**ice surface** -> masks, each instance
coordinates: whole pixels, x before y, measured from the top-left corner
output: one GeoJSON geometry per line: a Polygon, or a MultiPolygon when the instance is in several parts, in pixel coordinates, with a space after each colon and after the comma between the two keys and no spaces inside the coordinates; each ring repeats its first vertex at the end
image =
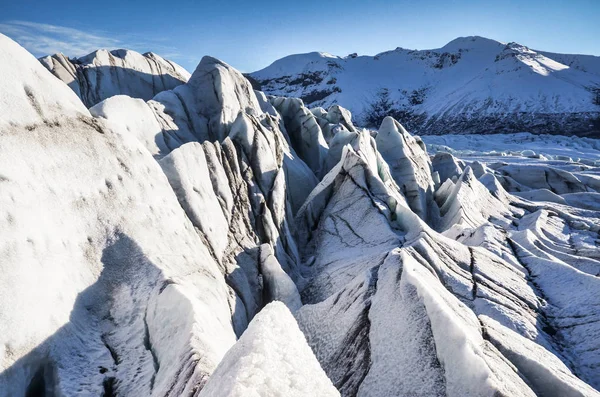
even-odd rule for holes
{"type": "Polygon", "coordinates": [[[121,49],[112,51],[102,50],[96,51],[72,61],[61,53],[41,58],[40,62],[53,74],[68,85],[81,99],[87,107],[91,107],[103,100],[116,95],[125,95],[146,100],[150,99],[160,92],[172,89],[184,83],[189,79],[190,75],[184,68],[151,52],[143,54],[130,50],[121,49]]]}
{"type": "MultiPolygon", "coordinates": [[[[121,95],[104,100],[87,111],[76,95],[15,43],[1,36],[0,126],[0,395],[330,395],[383,397],[393,395],[468,396],[598,395],[599,341],[600,214],[597,203],[600,186],[597,140],[523,134],[488,136],[420,138],[409,133],[396,119],[386,118],[378,132],[355,127],[350,112],[339,106],[308,109],[300,98],[269,98],[253,89],[243,75],[222,61],[205,56],[189,81],[146,101],[121,95]]],[[[561,66],[510,44],[502,54],[520,56],[538,74],[558,72],[561,66]]],[[[465,39],[447,47],[495,52],[497,42],[465,39]]],[[[58,57],[66,77],[74,72],[63,58],[58,57]]],[[[451,56],[443,58],[442,67],[453,68],[451,56]]],[[[310,57],[335,61],[336,57],[314,54],[310,57]]]]}
{"type": "Polygon", "coordinates": [[[433,190],[434,186],[431,163],[426,153],[415,138],[408,133],[397,121],[390,117],[386,117],[378,131],[376,138],[377,147],[384,159],[390,166],[390,171],[394,179],[399,186],[402,193],[406,198],[411,209],[424,220],[434,219],[437,214],[432,213],[433,190]]]}
{"type": "Polygon", "coordinates": [[[116,95],[90,108],[89,111],[93,116],[108,119],[112,125],[113,129],[121,130],[123,134],[134,134],[156,158],[169,152],[168,147],[162,134],[162,129],[156,118],[154,113],[145,101],[125,95],[116,95]]]}
{"type": "Polygon", "coordinates": [[[435,154],[432,160],[432,169],[439,174],[440,183],[444,183],[448,179],[458,178],[457,177],[462,174],[462,170],[455,157],[448,153],[443,152],[439,152],[435,154]]]}
{"type": "Polygon", "coordinates": [[[289,310],[281,302],[273,302],[265,307],[254,319],[237,343],[228,351],[199,396],[213,397],[288,396],[339,396],[339,392],[333,386],[321,368],[289,310]]]}
{"type": "Polygon", "coordinates": [[[440,211],[442,218],[438,227],[442,231],[446,231],[451,228],[457,229],[467,227],[474,229],[490,220],[490,218],[495,218],[496,222],[510,223],[510,212],[506,207],[507,203],[500,200],[493,196],[483,184],[477,180],[471,168],[467,166],[456,182],[446,196],[442,199],[440,194],[437,202],[440,206],[440,211]]]}
{"type": "Polygon", "coordinates": [[[271,246],[267,244],[263,244],[260,248],[260,267],[269,300],[282,302],[287,306],[290,311],[294,312],[298,310],[302,305],[301,299],[296,286],[293,281],[289,276],[282,268],[274,254],[271,246]]]}
{"type": "Polygon", "coordinates": [[[89,113],[74,93],[66,86],[52,77],[36,59],[23,48],[4,35],[0,34],[0,87],[0,108],[2,112],[0,116],[0,127],[5,128],[15,125],[26,125],[44,122],[56,122],[58,118],[67,117],[89,116],[89,113]]]}
{"type": "Polygon", "coordinates": [[[321,175],[328,147],[320,127],[314,115],[306,108],[301,100],[296,98],[285,98],[282,97],[270,99],[273,105],[282,116],[293,145],[296,149],[299,155],[317,176],[321,175]]]}
{"type": "Polygon", "coordinates": [[[158,164],[135,138],[112,131],[100,121],[88,118],[63,119],[59,125],[36,124],[31,128],[13,127],[3,128],[0,166],[2,173],[2,191],[0,198],[3,222],[0,234],[3,285],[0,300],[1,356],[0,395],[15,395],[43,379],[41,388],[67,394],[80,390],[97,394],[113,383],[125,394],[164,394],[168,389],[182,390],[186,384],[198,385],[215,367],[224,353],[235,341],[227,298],[228,292],[220,270],[185,215],[158,164]],[[169,331],[160,324],[179,324],[169,331]],[[193,360],[195,353],[204,356],[202,361],[193,360]],[[174,364],[160,366],[163,359],[174,364]],[[170,293],[176,285],[178,294],[170,293]]]}
{"type": "MultiPolygon", "coordinates": [[[[468,166],[455,183],[448,179],[435,193],[447,230],[444,236],[435,232],[401,201],[394,199],[396,186],[382,184],[385,173],[374,172],[368,158],[361,159],[361,150],[345,148],[339,165],[333,168],[311,195],[297,216],[302,254],[311,269],[309,282],[302,292],[305,303],[296,316],[324,369],[343,395],[385,396],[390,394],[459,395],[531,395],[540,391],[539,384],[580,374],[584,382],[594,382],[590,369],[595,356],[596,343],[581,333],[558,330],[562,323],[577,329],[579,323],[573,325],[558,308],[566,304],[549,297],[567,291],[556,282],[543,286],[529,281],[540,276],[529,262],[549,265],[548,258],[566,267],[553,267],[545,277],[582,277],[576,284],[588,280],[582,272],[596,274],[594,250],[598,227],[597,214],[586,220],[582,211],[565,206],[559,208],[551,230],[548,225],[534,226],[533,216],[553,204],[526,202],[506,192],[494,174],[495,170],[480,163],[477,167],[480,178],[468,166]],[[513,332],[539,346],[540,355],[565,364],[568,372],[551,363],[545,379],[532,372],[533,379],[524,379],[516,372],[521,364],[498,339],[490,339],[478,316],[493,318],[506,333],[513,332]],[[410,289],[402,286],[406,279],[419,288],[420,305],[426,305],[425,324],[433,330],[429,337],[422,329],[412,331],[405,323],[392,320],[410,314],[408,298],[410,289]],[[435,352],[428,378],[422,379],[408,370],[399,372],[398,368],[418,368],[426,363],[427,345],[435,352]],[[543,239],[523,235],[521,230],[547,231],[543,239]],[[408,353],[419,340],[419,359],[415,364],[408,353]],[[520,245],[530,241],[537,251],[524,254],[520,245]],[[362,218],[363,206],[374,210],[359,227],[362,218]],[[395,259],[394,246],[402,247],[403,260],[395,259]],[[390,234],[390,246],[377,241],[390,234]],[[360,255],[354,251],[354,244],[361,247],[360,255]],[[563,236],[559,239],[547,239],[549,235],[563,236]],[[343,252],[330,247],[345,246],[343,252]],[[435,368],[440,368],[438,378],[434,377],[435,368]],[[454,334],[455,328],[457,341],[451,342],[454,334]]],[[[587,307],[591,293],[587,286],[574,301],[587,307]]],[[[592,389],[575,379],[570,387],[588,394],[592,389]]],[[[595,336],[595,325],[587,325],[595,336]]]]}
{"type": "Polygon", "coordinates": [[[471,136],[461,135],[423,136],[423,140],[427,145],[429,151],[435,153],[439,151],[449,152],[457,157],[464,158],[482,158],[486,162],[500,161],[505,162],[534,163],[545,160],[553,160],[558,156],[593,163],[600,158],[600,141],[596,139],[557,135],[536,135],[526,132],[513,134],[475,135],[471,136]],[[544,160],[524,155],[523,151],[533,152],[538,156],[543,156],[544,160]]]}

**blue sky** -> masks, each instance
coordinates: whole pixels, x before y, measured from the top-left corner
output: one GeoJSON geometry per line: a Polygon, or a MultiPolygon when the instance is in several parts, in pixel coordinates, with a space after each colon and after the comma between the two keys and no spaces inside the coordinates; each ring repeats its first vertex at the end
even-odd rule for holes
{"type": "Polygon", "coordinates": [[[600,0],[501,0],[476,0],[318,1],[309,0],[249,1],[179,1],[102,0],[98,1],[0,0],[0,31],[16,40],[37,56],[61,51],[70,56],[81,56],[99,48],[130,48],[141,52],[152,51],[177,62],[192,72],[203,55],[212,55],[245,72],[257,70],[286,55],[314,51],[323,51],[338,55],[346,55],[353,52],[369,55],[396,48],[425,49],[438,48],[459,36],[479,35],[504,42],[515,41],[533,48],[548,51],[600,55],[600,0]]]}

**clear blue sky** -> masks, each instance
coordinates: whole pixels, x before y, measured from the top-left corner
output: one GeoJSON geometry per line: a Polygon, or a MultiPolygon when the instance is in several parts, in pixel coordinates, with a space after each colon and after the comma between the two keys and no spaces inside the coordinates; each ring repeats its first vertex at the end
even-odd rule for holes
{"type": "Polygon", "coordinates": [[[142,52],[150,50],[174,60],[192,72],[203,55],[212,55],[246,72],[257,70],[286,55],[314,51],[323,51],[338,55],[346,55],[353,52],[369,55],[398,47],[417,49],[438,48],[458,36],[479,35],[504,42],[515,41],[533,48],[548,51],[600,55],[600,0],[469,0],[323,1],[305,0],[229,1],[225,0],[195,1],[79,0],[75,1],[45,0],[0,0],[0,31],[18,41],[37,56],[60,51],[70,56],[80,56],[99,48],[129,48],[142,52]]]}

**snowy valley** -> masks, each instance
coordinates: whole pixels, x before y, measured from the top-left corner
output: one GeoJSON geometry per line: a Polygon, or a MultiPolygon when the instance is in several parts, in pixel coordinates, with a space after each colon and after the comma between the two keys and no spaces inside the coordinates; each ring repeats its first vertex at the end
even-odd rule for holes
{"type": "MultiPolygon", "coordinates": [[[[310,54],[310,67],[292,57],[252,75],[270,95],[253,89],[249,78],[221,60],[205,56],[190,76],[179,66],[156,55],[100,50],[75,62],[60,54],[38,60],[9,38],[0,33],[0,396],[458,396],[600,396],[600,139],[524,133],[491,135],[444,135],[428,115],[432,134],[421,137],[404,127],[404,120],[386,116],[375,129],[360,128],[351,111],[362,118],[362,98],[343,85],[351,64],[411,55],[402,49],[370,60],[360,57],[341,60],[320,54],[310,54]],[[300,99],[309,85],[276,79],[308,71],[334,72],[341,91],[313,102],[300,99]],[[356,100],[342,108],[343,98],[356,100]]],[[[546,82],[539,114],[598,113],[582,82],[600,82],[594,59],[535,54],[538,76],[557,74],[566,62],[573,73],[555,83],[576,86],[555,101],[546,82]]],[[[478,99],[459,92],[445,104],[427,97],[420,106],[432,114],[456,117],[469,109],[447,110],[460,102],[478,114],[501,108],[505,115],[540,97],[524,91],[521,99],[480,109],[478,99]]],[[[432,55],[421,60],[459,71],[461,58],[432,55]]],[[[463,42],[446,45],[445,53],[469,57],[498,44],[485,42],[485,48],[460,51],[463,42]]],[[[524,61],[509,48],[499,64],[524,61]]],[[[433,92],[453,88],[429,79],[433,92]]]]}

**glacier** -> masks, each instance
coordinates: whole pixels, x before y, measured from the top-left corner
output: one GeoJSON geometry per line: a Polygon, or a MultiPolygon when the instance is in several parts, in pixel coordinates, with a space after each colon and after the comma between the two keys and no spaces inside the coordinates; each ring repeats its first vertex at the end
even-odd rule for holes
{"type": "MultiPolygon", "coordinates": [[[[124,72],[118,82],[100,79],[99,91],[108,96],[89,98],[64,74],[73,72],[65,57],[38,60],[6,36],[0,36],[0,395],[199,396],[600,396],[600,207],[600,143],[592,138],[526,134],[417,136],[389,115],[373,130],[354,122],[352,112],[338,104],[309,108],[301,98],[274,96],[255,90],[243,74],[221,60],[205,56],[192,74],[174,86],[155,86],[156,91],[126,91],[140,84],[138,78],[124,72]]],[[[111,65],[118,70],[149,61],[130,53],[125,63],[111,65]]],[[[95,72],[77,63],[73,77],[95,72]]]]}
{"type": "Polygon", "coordinates": [[[156,54],[150,52],[142,54],[131,50],[121,49],[112,51],[98,50],[82,57],[71,59],[61,53],[41,58],[40,62],[56,77],[67,84],[80,98],[88,108],[110,97],[121,94],[146,100],[150,99],[160,92],[172,89],[188,81],[190,74],[181,66],[156,54]]]}

